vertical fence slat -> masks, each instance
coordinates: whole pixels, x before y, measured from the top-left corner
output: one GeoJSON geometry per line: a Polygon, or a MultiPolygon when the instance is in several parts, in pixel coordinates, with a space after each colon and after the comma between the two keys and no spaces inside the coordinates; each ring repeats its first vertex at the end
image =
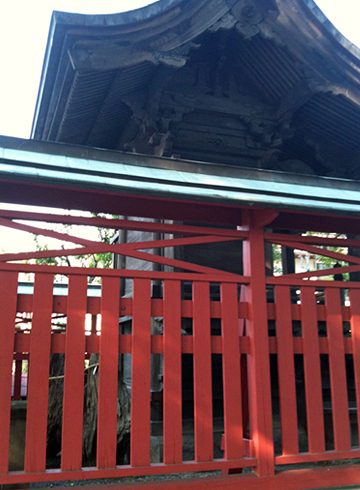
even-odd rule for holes
{"type": "Polygon", "coordinates": [[[348,403],[347,380],[346,376],[345,355],[340,297],[340,289],[325,289],[326,313],[326,321],[329,350],[329,360],[332,408],[334,439],[335,450],[340,451],[347,451],[351,448],[348,403]]]}
{"type": "Polygon", "coordinates": [[[30,338],[30,359],[28,389],[28,395],[26,429],[25,454],[25,472],[40,472],[45,471],[46,463],[46,454],[48,403],[49,377],[49,371],[51,340],[51,322],[53,295],[53,274],[39,274],[35,276],[33,304],[33,317],[30,338]]]}
{"type": "Polygon", "coordinates": [[[150,464],[150,373],[151,351],[151,284],[150,280],[144,279],[134,279],[133,284],[133,312],[132,335],[132,368],[131,393],[131,466],[146,466],[150,464]]]}
{"type": "Polygon", "coordinates": [[[118,356],[119,334],[119,312],[120,290],[120,282],[119,278],[107,277],[103,277],[101,291],[101,327],[99,357],[98,413],[97,428],[97,468],[111,468],[116,466],[117,430],[117,407],[118,385],[118,356]]]}
{"type": "Polygon", "coordinates": [[[69,276],[69,282],[67,312],[64,381],[63,412],[61,464],[62,471],[81,469],[82,462],[83,407],[84,391],[85,334],[85,319],[87,304],[87,276],[69,276]]]}
{"type": "Polygon", "coordinates": [[[225,459],[241,459],[243,455],[242,397],[241,394],[241,371],[240,362],[239,339],[238,299],[237,288],[237,284],[223,284],[221,286],[221,299],[222,333],[223,351],[222,355],[223,373],[224,422],[225,444],[225,459]]]}
{"type": "Polygon", "coordinates": [[[182,462],[182,392],[181,369],[181,285],[179,281],[170,281],[164,280],[164,287],[163,312],[163,381],[164,385],[163,396],[164,413],[163,422],[164,441],[163,454],[163,459],[165,464],[178,464],[182,462]]]}
{"type": "MultiPolygon", "coordinates": [[[[250,436],[254,442],[254,449],[258,462],[255,472],[259,476],[268,476],[274,474],[274,453],[271,390],[270,362],[266,290],[265,275],[265,262],[264,229],[256,225],[257,213],[243,210],[242,215],[243,227],[249,230],[248,239],[243,241],[243,270],[245,275],[250,277],[250,284],[244,288],[244,298],[248,303],[249,317],[246,321],[246,333],[250,338],[251,351],[247,358],[248,385],[250,424],[250,436]]],[[[261,212],[259,214],[261,222],[261,212]]]]}
{"type": "Polygon", "coordinates": [[[290,289],[286,286],[275,286],[276,327],[278,368],[279,390],[281,426],[282,450],[283,455],[299,454],[299,449],[298,434],[297,411],[294,357],[292,324],[290,289]]]}
{"type": "Polygon", "coordinates": [[[195,444],[195,461],[200,462],[213,461],[213,434],[212,391],[211,346],[210,296],[209,282],[193,282],[193,336],[194,352],[193,356],[194,372],[194,422],[195,444]]]}
{"type": "Polygon", "coordinates": [[[351,312],[350,323],[351,333],[353,352],[353,359],[354,371],[355,385],[356,401],[357,411],[358,431],[360,432],[360,363],[360,290],[356,289],[349,289],[350,310],[351,312]]]}
{"type": "Polygon", "coordinates": [[[17,299],[17,290],[18,274],[13,272],[2,272],[0,274],[0,300],[1,322],[0,362],[0,460],[0,474],[6,474],[8,471],[8,461],[10,429],[11,399],[12,370],[14,346],[16,309],[17,299]]]}
{"type": "Polygon", "coordinates": [[[325,451],[324,423],[321,376],[318,328],[316,304],[314,287],[301,287],[301,319],[303,343],[304,372],[305,382],[307,421],[309,453],[321,453],[325,451]]]}

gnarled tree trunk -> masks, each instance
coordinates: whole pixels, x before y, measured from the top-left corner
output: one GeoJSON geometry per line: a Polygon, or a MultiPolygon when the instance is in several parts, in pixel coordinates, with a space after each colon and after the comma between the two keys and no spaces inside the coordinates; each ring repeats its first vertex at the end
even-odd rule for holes
{"type": "MultiPolygon", "coordinates": [[[[52,354],[50,362],[50,377],[60,378],[49,380],[48,417],[47,448],[47,455],[49,459],[54,458],[61,449],[61,435],[62,425],[64,373],[64,354],[52,354]]],[[[96,460],[96,445],[98,402],[98,385],[99,371],[98,366],[87,370],[85,379],[84,400],[83,441],[83,463],[86,465],[94,465],[96,460]]],[[[117,464],[122,464],[126,461],[126,457],[129,446],[130,436],[130,398],[120,370],[118,376],[117,424],[117,464]]],[[[92,354],[90,358],[90,365],[97,365],[99,361],[99,354],[92,354]]]]}

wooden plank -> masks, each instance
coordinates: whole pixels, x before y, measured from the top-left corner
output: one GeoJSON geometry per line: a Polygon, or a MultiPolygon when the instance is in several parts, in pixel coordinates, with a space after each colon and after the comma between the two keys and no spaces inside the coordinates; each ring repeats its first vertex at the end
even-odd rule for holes
{"type": "Polygon", "coordinates": [[[325,451],[324,423],[321,376],[319,344],[318,328],[316,312],[315,291],[315,287],[301,287],[301,322],[302,326],[304,370],[306,400],[308,443],[310,453],[321,453],[325,451]]]}
{"type": "MultiPolygon", "coordinates": [[[[286,246],[286,247],[299,249],[313,254],[328,257],[340,262],[344,260],[344,254],[330,250],[326,248],[317,247],[307,244],[302,244],[295,241],[284,241],[278,241],[278,245],[286,246]]],[[[347,255],[346,258],[346,262],[354,264],[360,265],[360,258],[355,256],[347,255]]],[[[299,274],[289,274],[288,276],[293,278],[299,274]]],[[[319,273],[327,271],[327,269],[323,269],[325,270],[317,271],[319,273]]],[[[299,273],[300,277],[303,276],[303,273],[299,273]]],[[[344,270],[339,268],[338,271],[344,270]]]]}
{"type": "MultiPolygon", "coordinates": [[[[299,279],[295,277],[288,278],[286,274],[285,276],[274,276],[266,278],[266,284],[271,285],[275,285],[279,284],[291,286],[297,286],[302,287],[304,284],[304,279],[299,279]]],[[[340,281],[327,281],[326,288],[344,288],[344,282],[340,281]]],[[[324,281],[317,277],[316,280],[312,280],[311,284],[315,287],[321,288],[324,287],[324,281]]],[[[360,282],[348,281],[345,286],[348,288],[360,289],[360,282]]],[[[0,268],[2,267],[0,264],[0,268]]]]}
{"type": "MultiPolygon", "coordinates": [[[[302,490],[329,487],[337,487],[341,488],[349,486],[356,488],[359,480],[360,464],[329,467],[305,468],[293,470],[280,471],[273,476],[259,478],[251,473],[227,476],[213,476],[196,478],[156,481],[151,482],[119,483],[105,486],[93,485],[86,485],[87,490],[111,489],[116,490],[185,490],[242,490],[302,490]]],[[[60,476],[62,480],[104,478],[116,478],[133,475],[137,469],[137,474],[141,476],[141,468],[134,469],[127,466],[123,468],[117,468],[113,470],[93,470],[89,468],[85,471],[69,472],[60,476]]],[[[47,472],[40,475],[26,475],[27,481],[51,481],[56,478],[61,479],[56,472],[47,472]]],[[[177,472],[177,467],[170,465],[153,465],[149,470],[149,474],[156,474],[177,472]]],[[[188,463],[181,466],[182,471],[207,471],[209,463],[188,463]]],[[[219,469],[230,468],[239,463],[219,460],[217,464],[219,469]]],[[[23,475],[8,475],[3,478],[5,483],[16,483],[23,475]]],[[[254,460],[245,461],[243,459],[240,463],[247,463],[247,466],[254,466],[254,460]]],[[[63,490],[70,487],[59,487],[59,490],[63,490]]]]}
{"type": "MultiPolygon", "coordinates": [[[[300,322],[301,316],[301,312],[300,305],[296,304],[292,304],[291,307],[292,316],[292,320],[299,320],[300,322]]],[[[316,305],[317,311],[317,317],[319,321],[326,321],[326,316],[325,305],[318,304],[316,305]]],[[[275,320],[275,304],[269,303],[267,304],[268,318],[270,320],[275,320]]],[[[350,321],[350,307],[342,305],[341,309],[344,322],[345,321],[350,321]]]]}
{"type": "Polygon", "coordinates": [[[17,294],[18,273],[0,272],[0,300],[1,322],[0,362],[0,442],[0,474],[4,474],[8,472],[10,427],[12,371],[14,347],[17,294]]]}
{"type": "Polygon", "coordinates": [[[210,290],[208,282],[193,283],[193,340],[194,352],[193,356],[194,376],[194,426],[195,448],[195,462],[203,462],[213,460],[213,424],[212,401],[211,334],[210,311],[210,290]]]}
{"type": "Polygon", "coordinates": [[[264,237],[262,228],[257,228],[254,224],[255,211],[242,211],[244,225],[249,229],[249,239],[243,243],[243,264],[244,274],[251,276],[251,282],[247,288],[242,287],[244,294],[241,298],[249,303],[249,319],[245,322],[246,328],[246,333],[250,338],[250,353],[247,357],[248,387],[250,422],[250,438],[254,440],[254,446],[258,462],[255,472],[261,477],[274,474],[274,456],[271,389],[270,364],[268,328],[265,268],[264,237]]]}
{"type": "MultiPolygon", "coordinates": [[[[356,403],[357,407],[360,407],[360,291],[355,289],[349,289],[349,295],[351,315],[350,320],[351,333],[351,337],[353,348],[353,355],[354,375],[355,381],[356,403]]],[[[357,413],[358,428],[360,428],[360,411],[358,408],[357,413]]]]}
{"type": "MultiPolygon", "coordinates": [[[[18,312],[32,312],[32,294],[20,294],[18,297],[18,312]]],[[[53,313],[67,313],[67,296],[54,296],[53,305],[53,313]]],[[[120,305],[120,316],[132,316],[132,298],[121,298],[120,305]]],[[[100,298],[96,297],[88,297],[87,304],[87,313],[91,313],[93,315],[100,313],[100,298]]],[[[163,299],[152,299],[152,307],[151,311],[153,317],[158,316],[163,316],[163,299]]],[[[182,317],[192,318],[192,302],[189,300],[184,300],[181,302],[182,310],[182,317]]],[[[211,318],[220,318],[221,314],[220,303],[217,301],[211,301],[211,318]]],[[[239,303],[239,318],[248,318],[248,307],[247,303],[239,303]]],[[[268,304],[268,311],[269,319],[274,319],[273,304],[268,304]]]]}
{"type": "MultiPolygon", "coordinates": [[[[245,284],[249,283],[249,277],[240,276],[235,274],[226,273],[219,273],[205,274],[176,272],[156,271],[135,270],[125,269],[98,269],[96,275],[102,277],[123,277],[131,279],[138,278],[159,280],[168,279],[194,282],[203,280],[216,283],[220,282],[229,282],[233,284],[234,280],[240,284],[245,284]]],[[[65,274],[69,272],[65,266],[52,266],[51,269],[47,265],[43,265],[20,263],[16,264],[12,263],[0,263],[0,270],[23,272],[41,273],[53,275],[54,274],[65,274]]],[[[77,267],[71,267],[71,275],[80,275],[91,276],[94,272],[93,268],[77,267]]]]}
{"type": "MultiPolygon", "coordinates": [[[[42,482],[60,481],[71,480],[69,481],[109,478],[119,478],[133,476],[138,476],[143,477],[145,472],[143,467],[135,467],[128,465],[120,465],[115,468],[103,469],[98,469],[91,467],[80,470],[63,472],[58,469],[50,469],[43,473],[28,474],[21,472],[12,472],[7,475],[0,475],[0,484],[7,483],[42,482]]],[[[258,461],[254,458],[248,458],[240,460],[230,460],[218,459],[211,462],[199,463],[192,461],[185,462],[175,465],[166,465],[161,463],[153,464],[146,468],[146,475],[156,475],[192,472],[215,471],[224,469],[239,468],[250,468],[255,466],[258,461]]],[[[96,490],[123,490],[125,483],[96,485],[96,490]]],[[[185,482],[181,477],[180,479],[183,489],[188,487],[189,482],[195,480],[210,481],[203,478],[186,478],[185,482]]],[[[146,481],[147,489],[151,489],[156,482],[150,482],[146,481]]],[[[133,489],[138,488],[139,482],[135,482],[133,489]]],[[[68,489],[71,487],[57,487],[62,490],[68,489]]],[[[169,484],[169,478],[162,483],[169,484]]],[[[232,478],[226,478],[225,480],[232,480],[232,478]]],[[[212,482],[214,477],[210,477],[212,482]]],[[[88,490],[89,486],[84,486],[88,490]]]]}
{"type": "Polygon", "coordinates": [[[342,452],[332,450],[328,450],[322,453],[313,453],[303,452],[297,455],[285,455],[275,457],[276,464],[280,465],[297,464],[316,462],[331,461],[340,461],[346,459],[360,459],[360,451],[358,447],[357,447],[348,451],[342,452]]]}
{"type": "Polygon", "coordinates": [[[119,334],[119,317],[120,283],[119,278],[109,278],[102,278],[101,297],[101,328],[99,358],[98,412],[97,427],[97,468],[111,468],[116,466],[117,430],[117,408],[118,386],[118,356],[119,334]]]}
{"type": "Polygon", "coordinates": [[[182,462],[182,391],[181,368],[181,283],[177,281],[164,281],[164,301],[163,334],[163,406],[164,410],[163,423],[164,440],[163,453],[163,460],[165,464],[174,464],[182,462]]]}
{"type": "MultiPolygon", "coordinates": [[[[192,225],[185,225],[165,223],[131,220],[114,219],[94,217],[74,216],[60,214],[40,213],[0,209],[0,215],[2,218],[19,219],[33,221],[40,221],[53,223],[72,224],[81,224],[98,227],[129,230],[146,231],[188,236],[196,235],[228,236],[240,239],[247,237],[247,232],[238,230],[219,228],[203,227],[192,225]]],[[[354,246],[355,241],[346,240],[345,246],[354,246]],[[352,243],[354,245],[349,245],[348,242],[352,243]]],[[[3,224],[7,226],[13,225],[10,220],[3,224]]],[[[23,226],[20,222],[14,225],[23,226]]],[[[274,235],[277,236],[284,237],[284,235],[274,235]]],[[[299,240],[303,238],[299,236],[299,240]]]]}
{"type": "Polygon", "coordinates": [[[43,274],[37,274],[35,277],[32,327],[30,337],[30,350],[28,382],[28,394],[25,449],[25,472],[45,472],[46,462],[47,420],[49,378],[50,350],[51,346],[51,321],[53,294],[53,275],[43,274]]]}
{"type": "Polygon", "coordinates": [[[223,391],[224,407],[225,459],[241,459],[244,453],[243,442],[242,398],[241,389],[241,373],[239,343],[238,293],[237,292],[237,284],[221,284],[221,305],[222,321],[221,328],[223,347],[222,363],[223,367],[223,391]]]}
{"type": "Polygon", "coordinates": [[[82,465],[83,402],[84,398],[84,372],[85,350],[85,320],[87,300],[87,278],[84,276],[69,276],[69,284],[66,335],[64,381],[63,410],[62,440],[61,459],[61,467],[63,471],[80,469],[82,465]]]}
{"type": "Polygon", "coordinates": [[[269,233],[264,233],[265,239],[271,243],[276,243],[279,241],[285,241],[293,244],[291,248],[298,248],[302,251],[301,244],[306,243],[314,245],[327,246],[341,247],[348,248],[360,248],[360,240],[344,238],[335,237],[331,238],[327,237],[321,237],[309,235],[293,235],[293,240],[291,239],[291,235],[287,234],[269,233]]]}
{"type": "Polygon", "coordinates": [[[151,359],[151,281],[146,279],[134,279],[133,284],[133,305],[132,344],[132,369],[131,392],[131,450],[130,460],[132,466],[148,466],[150,463],[150,381],[151,359]]]}
{"type": "Polygon", "coordinates": [[[340,289],[325,289],[325,298],[327,317],[326,323],[329,348],[329,360],[333,425],[335,451],[349,451],[351,446],[350,435],[349,410],[347,386],[343,329],[341,305],[340,300],[340,289]]]}
{"type": "Polygon", "coordinates": [[[281,425],[282,451],[284,455],[298,454],[299,450],[298,436],[297,410],[293,342],[290,291],[288,286],[275,286],[276,327],[277,351],[278,368],[279,390],[281,425]]]}

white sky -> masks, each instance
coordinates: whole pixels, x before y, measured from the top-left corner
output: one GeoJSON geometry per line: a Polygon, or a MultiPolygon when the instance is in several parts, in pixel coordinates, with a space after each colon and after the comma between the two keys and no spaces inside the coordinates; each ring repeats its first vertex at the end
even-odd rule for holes
{"type": "Polygon", "coordinates": [[[52,11],[56,10],[81,13],[113,13],[135,9],[154,2],[150,0],[103,0],[99,1],[83,0],[0,0],[0,59],[2,76],[0,80],[0,135],[5,135],[29,138],[36,100],[52,11]]]}
{"type": "MultiPolygon", "coordinates": [[[[25,138],[29,138],[34,111],[52,10],[58,10],[82,13],[115,13],[138,8],[153,2],[148,0],[0,0],[0,59],[2,75],[0,79],[0,135],[5,135],[25,138]]],[[[359,27],[360,11],[360,0],[315,0],[318,5],[337,28],[353,43],[360,46],[360,31],[359,27]]],[[[19,240],[19,232],[13,231],[0,227],[0,249],[13,250],[19,249],[19,243],[24,244],[24,240],[19,240]]]]}

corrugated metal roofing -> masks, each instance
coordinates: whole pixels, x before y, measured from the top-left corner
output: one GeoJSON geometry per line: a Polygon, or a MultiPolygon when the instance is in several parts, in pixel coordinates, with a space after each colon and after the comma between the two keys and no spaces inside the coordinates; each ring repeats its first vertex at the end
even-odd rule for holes
{"type": "Polygon", "coordinates": [[[88,146],[96,146],[106,148],[115,148],[120,135],[125,127],[132,114],[131,109],[120,98],[126,94],[139,90],[148,84],[155,69],[156,68],[148,62],[118,70],[110,88],[96,118],[89,135],[84,143],[88,146]]]}
{"type": "Polygon", "coordinates": [[[241,39],[240,35],[237,35],[237,41],[233,48],[235,58],[238,64],[239,69],[246,70],[245,74],[255,86],[258,92],[262,95],[264,100],[270,103],[277,102],[302,80],[303,75],[294,58],[283,46],[280,46],[269,40],[257,35],[249,40],[241,39]]]}
{"type": "Polygon", "coordinates": [[[104,72],[88,72],[83,73],[77,72],[69,95],[68,100],[56,138],[56,141],[68,143],[84,143],[86,140],[92,128],[110,87],[116,75],[116,70],[104,72]]]}
{"type": "Polygon", "coordinates": [[[328,94],[318,94],[301,107],[297,113],[295,118],[299,125],[306,126],[308,132],[341,147],[352,150],[360,147],[360,108],[341,95],[335,96],[328,94]]]}

